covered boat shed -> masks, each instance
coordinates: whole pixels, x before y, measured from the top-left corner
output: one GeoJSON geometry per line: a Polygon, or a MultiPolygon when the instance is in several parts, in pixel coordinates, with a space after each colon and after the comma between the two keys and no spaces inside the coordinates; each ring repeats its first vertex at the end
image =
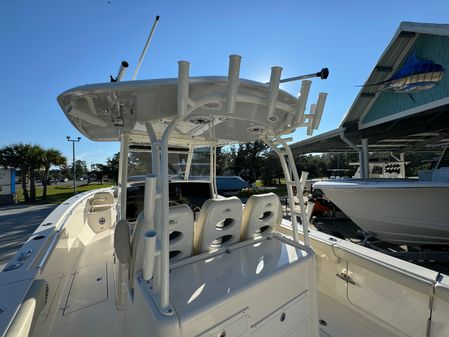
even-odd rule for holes
{"type": "Polygon", "coordinates": [[[362,178],[368,177],[368,160],[369,152],[393,152],[401,154],[412,151],[424,151],[441,147],[449,143],[449,80],[446,75],[449,70],[449,24],[435,24],[402,22],[392,40],[387,47],[337,129],[307,139],[291,145],[291,149],[295,155],[310,153],[337,152],[358,152],[362,178]]]}

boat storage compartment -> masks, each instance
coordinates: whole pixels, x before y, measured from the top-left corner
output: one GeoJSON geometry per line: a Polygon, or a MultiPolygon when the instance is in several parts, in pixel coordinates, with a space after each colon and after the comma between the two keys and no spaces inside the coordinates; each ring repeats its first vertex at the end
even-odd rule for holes
{"type": "Polygon", "coordinates": [[[65,307],[62,314],[64,316],[102,302],[108,300],[107,277],[107,267],[106,263],[98,263],[93,265],[87,266],[77,269],[76,273],[74,273],[71,287],[67,298],[65,307]]]}
{"type": "Polygon", "coordinates": [[[347,284],[347,297],[350,303],[355,307],[387,324],[395,330],[405,332],[409,336],[425,336],[427,332],[428,319],[431,315],[429,304],[434,291],[434,283],[438,276],[437,272],[411,264],[361,246],[356,246],[343,240],[334,245],[336,255],[347,262],[347,270],[341,271],[349,276],[347,284]],[[411,321],[410,317],[415,317],[411,321]],[[398,297],[399,292],[402,296],[398,297]]]}
{"type": "MultiPolygon", "coordinates": [[[[315,336],[316,326],[315,257],[312,251],[284,238],[278,234],[273,234],[264,239],[245,241],[232,246],[227,250],[196,256],[173,265],[170,275],[170,301],[177,315],[182,336],[291,336],[315,336]]],[[[143,291],[150,291],[149,283],[143,291]]]]}

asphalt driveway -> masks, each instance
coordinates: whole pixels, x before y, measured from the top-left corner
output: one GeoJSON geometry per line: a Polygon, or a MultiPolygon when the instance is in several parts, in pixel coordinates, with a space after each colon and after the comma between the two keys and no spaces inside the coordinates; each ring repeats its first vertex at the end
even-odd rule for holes
{"type": "Polygon", "coordinates": [[[17,251],[34,231],[53,209],[59,205],[53,204],[41,204],[37,205],[24,205],[0,206],[0,272],[9,260],[17,251]]]}

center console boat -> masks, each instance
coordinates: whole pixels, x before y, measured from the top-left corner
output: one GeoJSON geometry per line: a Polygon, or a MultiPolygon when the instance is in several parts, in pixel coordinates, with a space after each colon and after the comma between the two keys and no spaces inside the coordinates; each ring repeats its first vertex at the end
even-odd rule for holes
{"type": "Polygon", "coordinates": [[[282,68],[273,66],[269,84],[239,78],[240,56],[231,55],[228,77],[189,77],[189,63],[180,60],[178,78],[93,84],[70,89],[58,96],[58,102],[71,123],[84,135],[94,141],[120,141],[120,166],[118,186],[75,195],[56,208],[42,223],[0,274],[0,336],[59,336],[156,337],[197,336],[220,337],[255,336],[315,337],[448,336],[449,281],[447,276],[385,255],[334,237],[309,229],[302,195],[305,182],[300,180],[288,142],[288,136],[299,127],[306,127],[310,133],[317,128],[323,111],[326,94],[320,94],[310,113],[305,113],[311,81],[303,80],[298,98],[279,89],[282,68]],[[283,219],[279,198],[273,193],[251,196],[244,206],[237,197],[225,198],[217,194],[216,175],[216,147],[247,142],[261,139],[278,155],[284,172],[290,209],[295,210],[294,199],[299,200],[299,210],[292,212],[291,222],[283,219]],[[151,149],[147,161],[148,173],[136,180],[128,179],[128,167],[135,163],[129,150],[137,147],[151,149]],[[196,160],[210,163],[208,172],[191,172],[196,160]],[[170,171],[172,160],[187,163],[182,175],[170,171]]]}

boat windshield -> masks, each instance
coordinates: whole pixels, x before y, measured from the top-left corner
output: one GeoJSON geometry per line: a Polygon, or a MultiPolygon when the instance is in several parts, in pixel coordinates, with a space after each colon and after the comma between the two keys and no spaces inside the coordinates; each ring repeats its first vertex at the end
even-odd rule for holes
{"type": "MultiPolygon", "coordinates": [[[[169,172],[169,177],[170,181],[186,181],[184,180],[195,181],[201,180],[210,181],[210,147],[199,147],[194,149],[191,154],[191,163],[189,166],[189,153],[188,149],[183,150],[175,149],[169,150],[168,157],[169,162],[168,166],[169,172]]],[[[148,174],[152,174],[152,155],[150,150],[134,149],[130,149],[128,159],[128,172],[129,180],[136,180],[137,177],[142,177],[148,174]]]]}

